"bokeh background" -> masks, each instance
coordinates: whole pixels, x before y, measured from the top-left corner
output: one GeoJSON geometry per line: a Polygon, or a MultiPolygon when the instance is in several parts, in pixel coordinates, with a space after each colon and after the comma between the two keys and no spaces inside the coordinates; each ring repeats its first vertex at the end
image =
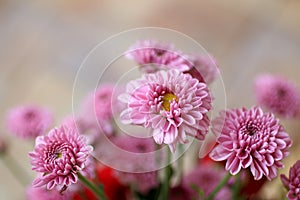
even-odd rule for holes
{"type": "MultiPolygon", "coordinates": [[[[151,26],[169,28],[179,31],[193,38],[211,52],[218,61],[221,70],[227,97],[227,107],[231,108],[244,106],[249,107],[254,104],[253,85],[253,78],[260,73],[268,72],[285,76],[300,86],[300,70],[300,0],[255,0],[247,1],[233,0],[187,1],[159,0],[145,1],[129,0],[125,2],[114,0],[50,0],[38,1],[0,0],[0,119],[1,135],[9,142],[8,156],[16,161],[12,164],[22,170],[18,173],[11,173],[7,158],[0,159],[0,199],[24,200],[25,184],[29,184],[34,175],[31,171],[27,154],[32,148],[33,143],[22,141],[8,134],[6,130],[4,121],[7,110],[15,105],[27,103],[35,103],[46,106],[52,110],[58,120],[68,113],[72,113],[72,88],[75,76],[80,64],[88,53],[95,45],[109,37],[122,31],[139,27],[151,26]],[[17,180],[19,176],[24,176],[24,183],[17,180]]],[[[293,154],[286,161],[286,167],[282,172],[287,173],[287,168],[296,160],[299,153],[297,142],[300,138],[300,130],[299,119],[289,120],[282,120],[294,141],[293,154]]],[[[265,199],[279,199],[278,192],[282,190],[280,182],[276,180],[262,189],[261,196],[265,199]]]]}

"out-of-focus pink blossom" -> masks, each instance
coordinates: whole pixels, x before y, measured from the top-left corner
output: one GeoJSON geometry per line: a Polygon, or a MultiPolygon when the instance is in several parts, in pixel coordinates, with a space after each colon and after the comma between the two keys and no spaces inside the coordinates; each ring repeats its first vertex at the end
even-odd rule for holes
{"type": "Polygon", "coordinates": [[[6,123],[8,130],[12,133],[21,138],[29,139],[34,138],[45,133],[46,131],[50,126],[53,120],[51,113],[46,109],[38,106],[30,105],[28,106],[21,106],[14,108],[10,110],[7,116],[6,123]]]}
{"type": "Polygon", "coordinates": [[[270,111],[280,115],[284,117],[289,118],[299,115],[300,111],[300,91],[295,85],[284,78],[280,76],[269,75],[261,75],[256,78],[255,83],[255,89],[256,99],[258,103],[270,111]]]}
{"type": "Polygon", "coordinates": [[[143,40],[138,42],[132,46],[130,48],[126,53],[126,58],[133,60],[139,64],[143,72],[148,73],[152,73],[164,69],[176,69],[180,71],[186,71],[190,69],[192,65],[192,63],[188,61],[187,56],[182,54],[181,52],[174,49],[173,45],[169,44],[162,43],[158,41],[152,40],[143,40]]]}
{"type": "Polygon", "coordinates": [[[44,187],[40,187],[36,188],[37,187],[30,186],[26,191],[26,199],[29,200],[71,200],[73,195],[72,192],[68,191],[65,192],[61,194],[58,190],[54,189],[52,190],[48,190],[44,187]]]}

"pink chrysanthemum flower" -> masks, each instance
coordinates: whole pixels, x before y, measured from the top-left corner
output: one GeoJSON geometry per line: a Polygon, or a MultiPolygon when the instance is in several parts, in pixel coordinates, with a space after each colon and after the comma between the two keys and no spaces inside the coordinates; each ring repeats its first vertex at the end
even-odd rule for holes
{"type": "Polygon", "coordinates": [[[144,41],[139,41],[131,47],[126,53],[126,57],[137,62],[140,66],[142,71],[148,73],[152,73],[162,69],[177,69],[181,71],[186,71],[190,69],[192,63],[188,61],[186,56],[181,53],[181,52],[174,50],[173,45],[163,43],[153,40],[142,40],[144,41]]]}
{"type": "Polygon", "coordinates": [[[80,117],[85,124],[91,128],[96,129],[99,125],[100,129],[100,132],[108,135],[112,135],[115,131],[112,123],[114,111],[118,112],[119,106],[119,102],[113,96],[114,91],[117,90],[114,85],[109,84],[105,84],[96,89],[97,90],[88,95],[84,102],[82,106],[80,117]]]}
{"type": "Polygon", "coordinates": [[[65,192],[62,194],[57,190],[48,190],[44,187],[40,187],[38,188],[34,187],[30,186],[32,187],[27,188],[26,193],[27,200],[68,200],[73,199],[73,193],[69,191],[65,192]]]}
{"type": "Polygon", "coordinates": [[[205,83],[209,84],[213,82],[217,77],[220,73],[216,60],[210,55],[192,55],[188,57],[191,63],[192,61],[193,65],[192,68],[186,73],[190,73],[193,77],[198,79],[201,83],[204,79],[205,83]]]}
{"type": "Polygon", "coordinates": [[[34,138],[45,133],[46,131],[50,126],[53,120],[51,113],[46,109],[41,107],[30,105],[28,106],[23,106],[17,107],[9,111],[8,116],[7,114],[6,124],[9,131],[19,137],[27,139],[32,138],[34,138]]]}
{"type": "Polygon", "coordinates": [[[159,184],[157,167],[156,166],[156,162],[154,154],[151,156],[136,157],[135,155],[141,153],[139,154],[144,154],[155,151],[155,145],[154,141],[150,139],[140,138],[135,138],[127,136],[117,136],[113,141],[115,145],[124,150],[135,154],[125,154],[125,153],[120,156],[118,164],[121,165],[126,165],[128,170],[131,172],[125,172],[117,171],[116,175],[123,184],[128,184],[135,188],[135,190],[141,193],[145,194],[153,188],[157,187],[159,184]],[[138,172],[142,170],[146,172],[138,172]]]}
{"type": "Polygon", "coordinates": [[[284,176],[286,175],[281,174],[281,180],[283,184],[288,190],[287,196],[286,197],[290,200],[299,200],[300,198],[300,160],[298,160],[290,169],[289,173],[289,177],[284,176]]]}
{"type": "Polygon", "coordinates": [[[145,127],[153,129],[153,137],[157,144],[162,144],[163,143],[168,144],[172,152],[174,152],[177,143],[187,143],[187,134],[198,139],[203,140],[208,131],[209,121],[207,113],[211,108],[211,98],[206,83],[201,83],[196,79],[192,78],[189,74],[184,74],[176,70],[169,70],[167,71],[161,71],[151,74],[146,74],[140,79],[131,81],[127,86],[127,92],[119,97],[120,100],[127,104],[127,108],[121,114],[121,118],[124,123],[130,124],[141,125],[145,127]]]}
{"type": "Polygon", "coordinates": [[[40,187],[46,185],[49,190],[54,188],[56,185],[62,186],[62,190],[66,189],[69,185],[76,183],[78,180],[78,172],[82,171],[86,166],[86,162],[92,150],[92,147],[86,144],[86,140],[85,136],[79,134],[75,129],[62,126],[62,127],[53,129],[45,136],[41,136],[37,137],[35,146],[34,151],[29,153],[31,160],[32,170],[39,172],[41,174],[34,180],[33,185],[36,187],[40,187]]]}
{"type": "Polygon", "coordinates": [[[210,156],[213,160],[220,161],[226,160],[226,164],[225,169],[235,176],[241,169],[250,167],[251,172],[255,180],[258,180],[265,176],[270,180],[277,176],[277,169],[283,167],[282,160],[289,154],[288,149],[292,143],[290,137],[285,131],[283,127],[279,124],[279,120],[275,119],[271,113],[264,114],[260,107],[254,107],[250,109],[240,108],[242,109],[234,109],[221,112],[219,117],[213,120],[212,124],[213,132],[218,136],[217,141],[218,145],[214,148],[210,154],[210,156]]]}
{"type": "MultiPolygon", "coordinates": [[[[211,193],[224,177],[226,175],[226,171],[218,169],[213,166],[207,165],[203,164],[205,165],[199,165],[185,176],[183,177],[182,184],[187,190],[189,195],[188,195],[190,199],[200,199],[199,194],[195,189],[195,185],[197,188],[202,190],[204,194],[204,196],[208,196],[211,193]]],[[[219,191],[215,197],[215,199],[229,200],[232,199],[231,194],[231,192],[228,184],[227,184],[219,191]]]]}
{"type": "Polygon", "coordinates": [[[255,87],[256,99],[259,104],[263,106],[270,111],[280,115],[284,117],[289,118],[299,115],[300,111],[300,92],[295,85],[284,78],[279,76],[267,75],[261,75],[256,78],[255,83],[255,87]]]}

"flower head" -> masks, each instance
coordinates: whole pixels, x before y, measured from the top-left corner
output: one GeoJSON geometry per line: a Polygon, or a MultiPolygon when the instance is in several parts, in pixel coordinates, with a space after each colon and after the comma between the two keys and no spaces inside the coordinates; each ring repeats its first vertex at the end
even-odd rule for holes
{"type": "Polygon", "coordinates": [[[161,71],[151,74],[146,74],[140,79],[131,81],[127,86],[127,92],[119,97],[120,100],[127,104],[127,108],[121,114],[121,118],[124,123],[139,125],[153,129],[153,137],[157,144],[162,144],[163,143],[168,144],[172,151],[174,152],[177,143],[186,143],[187,141],[186,134],[203,140],[208,131],[209,121],[207,113],[211,108],[211,98],[206,83],[201,83],[196,79],[192,78],[189,74],[184,74],[177,70],[169,70],[167,71],[161,71]]]}
{"type": "Polygon", "coordinates": [[[221,112],[219,117],[213,120],[212,125],[214,133],[218,135],[217,141],[218,145],[213,150],[210,154],[210,156],[213,160],[220,161],[226,160],[226,164],[225,169],[235,176],[241,169],[250,167],[251,172],[255,180],[258,180],[265,176],[270,180],[277,176],[277,169],[283,167],[282,161],[288,154],[288,149],[291,145],[291,139],[279,122],[271,113],[264,114],[260,107],[252,107],[254,108],[247,109],[243,108],[230,110],[221,112]]]}
{"type": "Polygon", "coordinates": [[[270,111],[280,115],[288,118],[297,116],[300,112],[300,92],[294,84],[288,81],[284,78],[279,76],[266,75],[262,75],[257,77],[255,81],[255,88],[256,98],[258,103],[266,108],[270,111]]]}
{"type": "Polygon", "coordinates": [[[17,107],[9,111],[8,115],[7,116],[7,122],[6,120],[8,130],[12,133],[19,137],[28,139],[30,138],[34,138],[45,133],[46,131],[50,126],[52,122],[53,121],[52,116],[49,111],[44,108],[36,106],[28,105],[30,106],[23,106],[17,107]]]}
{"type": "Polygon", "coordinates": [[[298,160],[290,169],[289,173],[289,177],[284,176],[286,175],[281,174],[281,180],[284,185],[288,190],[287,196],[286,197],[290,200],[299,200],[300,198],[300,160],[298,160]]]}
{"type": "Polygon", "coordinates": [[[126,54],[127,58],[135,61],[139,64],[142,70],[147,73],[152,73],[165,68],[170,69],[177,69],[181,71],[189,70],[191,66],[191,62],[188,61],[185,55],[178,51],[174,50],[173,46],[169,44],[162,43],[154,40],[142,40],[144,41],[139,41],[131,47],[126,54]]]}
{"type": "Polygon", "coordinates": [[[190,73],[193,77],[198,79],[201,83],[204,79],[205,83],[209,84],[213,82],[217,77],[220,73],[220,72],[217,66],[216,60],[210,55],[195,55],[197,54],[189,56],[189,59],[193,64],[192,68],[186,73],[190,73]]]}
{"type": "Polygon", "coordinates": [[[56,185],[63,186],[64,189],[72,184],[76,183],[78,179],[78,172],[82,171],[86,166],[86,162],[92,150],[92,147],[86,144],[86,140],[85,136],[81,135],[76,131],[73,128],[63,127],[53,129],[45,136],[41,136],[37,137],[35,146],[34,151],[30,152],[29,155],[31,159],[32,170],[39,172],[40,174],[33,183],[34,186],[38,187],[46,185],[48,190],[53,189],[56,185]]]}

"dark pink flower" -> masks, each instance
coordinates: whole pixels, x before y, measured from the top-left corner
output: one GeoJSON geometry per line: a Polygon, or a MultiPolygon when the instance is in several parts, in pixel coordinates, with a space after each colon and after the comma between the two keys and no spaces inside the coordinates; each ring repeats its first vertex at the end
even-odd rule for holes
{"type": "Polygon", "coordinates": [[[290,168],[289,173],[289,177],[284,176],[286,175],[281,174],[281,180],[283,184],[288,190],[287,196],[286,197],[290,200],[299,200],[300,198],[300,160],[299,160],[290,168]]]}
{"type": "Polygon", "coordinates": [[[131,46],[126,55],[127,58],[135,61],[139,64],[142,70],[147,73],[152,73],[162,69],[177,69],[181,71],[186,71],[190,69],[192,63],[187,60],[187,56],[183,55],[181,52],[174,50],[173,45],[163,43],[153,40],[142,40],[131,46]]]}
{"type": "Polygon", "coordinates": [[[127,92],[119,97],[120,100],[127,104],[127,108],[121,114],[121,118],[124,123],[139,125],[153,129],[153,137],[157,144],[161,144],[164,143],[168,145],[174,153],[177,143],[187,143],[187,134],[198,139],[203,140],[208,131],[209,121],[207,113],[211,108],[211,98],[206,83],[201,83],[196,79],[192,78],[189,74],[184,74],[177,70],[161,71],[163,70],[150,74],[146,74],[141,78],[130,82],[127,86],[127,92]]]}
{"type": "Polygon", "coordinates": [[[86,166],[86,162],[92,150],[92,147],[86,144],[86,140],[85,136],[79,134],[75,129],[62,126],[62,127],[53,129],[46,135],[37,137],[35,146],[34,151],[29,153],[31,160],[32,170],[40,173],[38,177],[34,180],[33,185],[39,187],[46,185],[49,190],[54,188],[56,185],[62,186],[62,189],[67,187],[77,182],[78,180],[78,172],[81,172],[86,166]]]}
{"type": "Polygon", "coordinates": [[[217,77],[220,73],[216,60],[210,55],[195,54],[189,56],[189,61],[193,63],[193,64],[192,68],[188,71],[187,72],[191,74],[194,78],[197,78],[200,82],[204,80],[206,82],[205,83],[209,84],[213,82],[217,77]]]}
{"type": "MultiPolygon", "coordinates": [[[[205,165],[199,165],[185,176],[183,177],[183,181],[182,185],[187,189],[189,196],[190,199],[200,199],[199,194],[195,189],[195,185],[198,189],[201,189],[204,194],[205,198],[206,197],[211,193],[224,177],[225,176],[227,172],[224,170],[218,169],[211,165],[207,165],[203,164],[205,165]]],[[[232,199],[231,196],[231,192],[228,184],[227,184],[219,191],[215,197],[215,199],[229,200],[232,199]]]]}
{"type": "Polygon", "coordinates": [[[300,112],[300,92],[295,85],[284,78],[279,76],[267,75],[261,75],[256,78],[255,83],[255,87],[256,99],[259,104],[263,106],[270,111],[280,115],[288,118],[297,116],[300,112]]]}
{"type": "Polygon", "coordinates": [[[274,118],[273,114],[268,113],[264,114],[260,107],[254,107],[250,109],[240,108],[242,109],[234,109],[221,112],[219,117],[213,120],[212,125],[213,132],[218,136],[217,141],[218,145],[213,150],[210,154],[210,156],[213,160],[220,161],[226,160],[226,164],[225,169],[235,176],[241,169],[250,167],[251,172],[255,180],[258,180],[265,176],[270,180],[277,176],[277,169],[283,167],[282,160],[289,154],[288,149],[292,143],[290,137],[285,131],[283,127],[279,124],[279,120],[274,118]]]}
{"type": "Polygon", "coordinates": [[[30,186],[32,187],[27,188],[26,193],[27,200],[71,200],[73,195],[72,192],[68,191],[67,191],[62,194],[57,190],[48,190],[44,187],[40,187],[38,188],[34,187],[30,186]]]}
{"type": "Polygon", "coordinates": [[[28,139],[29,138],[34,138],[45,133],[46,131],[50,126],[53,120],[52,117],[51,113],[46,109],[41,107],[30,105],[28,106],[22,106],[14,108],[13,109],[9,111],[6,122],[8,130],[12,133],[19,137],[28,139]]]}

